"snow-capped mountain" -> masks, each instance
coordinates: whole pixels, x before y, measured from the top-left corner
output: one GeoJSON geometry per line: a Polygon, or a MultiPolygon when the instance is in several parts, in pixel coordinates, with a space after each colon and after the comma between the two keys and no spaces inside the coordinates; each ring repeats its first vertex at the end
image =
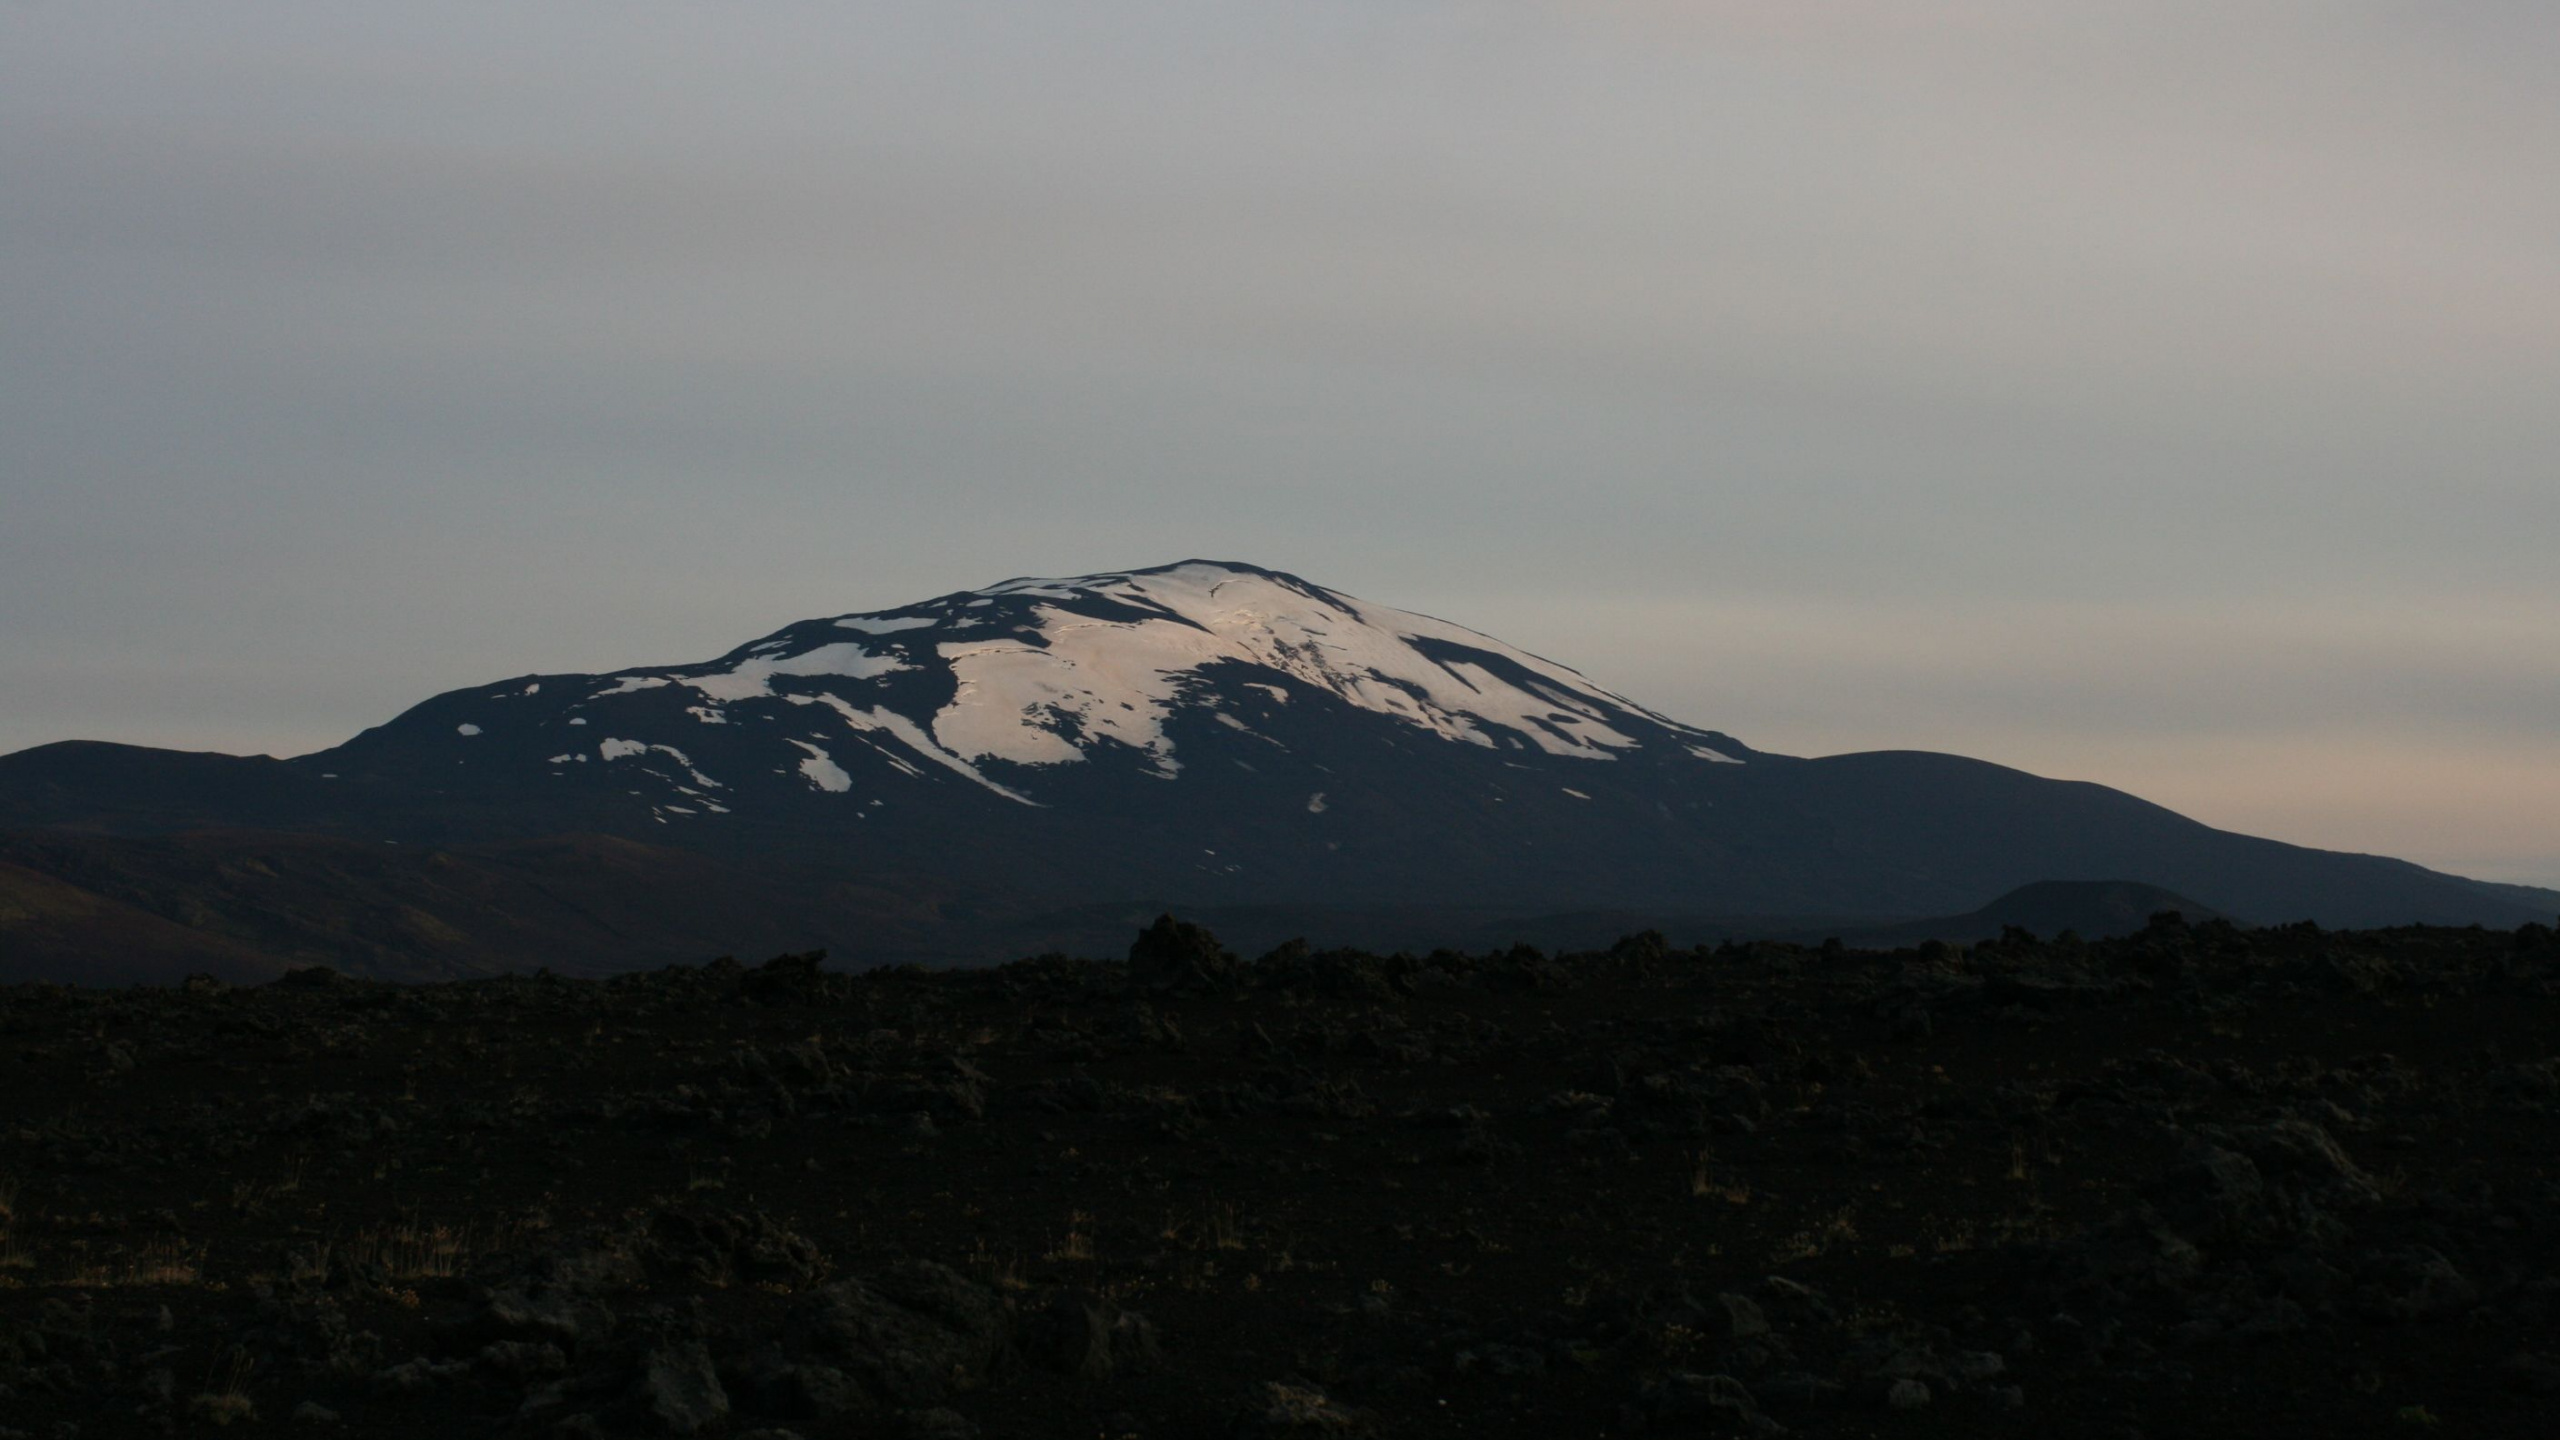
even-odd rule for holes
{"type": "Polygon", "coordinates": [[[521,677],[440,695],[335,749],[283,762],[66,742],[0,759],[0,825],[130,834],[247,826],[379,843],[462,845],[599,835],[691,852],[759,876],[759,894],[834,896],[851,884],[935,897],[933,911],[1109,902],[1883,918],[1960,913],[2035,880],[2125,880],[2157,885],[2241,918],[2369,925],[2419,919],[2515,923],[2543,902],[2390,860],[2313,851],[2216,831],[2121,793],[1944,755],[1898,752],[1798,760],[1660,715],[1567,667],[1470,630],[1247,564],[1193,561],[1152,569],[991,585],[889,610],[803,620],[704,663],[521,677]]]}
{"type": "Polygon", "coordinates": [[[1573,775],[1630,758],[1683,758],[1697,765],[1747,764],[1750,752],[1730,737],[1677,723],[1596,685],[1577,672],[1454,624],[1378,605],[1250,565],[1193,561],[1155,569],[1063,579],[1018,579],[887,611],[802,621],[705,664],[645,668],[599,676],[536,676],[443,696],[328,757],[355,766],[392,757],[523,779],[530,768],[568,792],[602,791],[642,800],[657,823],[704,826],[789,795],[841,811],[948,802],[955,787],[1028,808],[1093,797],[1092,775],[1177,784],[1206,764],[1311,777],[1292,804],[1318,814],[1328,807],[1322,746],[1293,745],[1314,722],[1362,721],[1424,749],[1435,741],[1573,775]]]}

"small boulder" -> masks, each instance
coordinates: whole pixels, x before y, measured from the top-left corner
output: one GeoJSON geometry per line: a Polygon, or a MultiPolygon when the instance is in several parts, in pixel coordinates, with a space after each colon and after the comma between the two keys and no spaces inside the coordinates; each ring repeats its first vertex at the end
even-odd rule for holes
{"type": "Polygon", "coordinates": [[[1368,1437],[1380,1434],[1375,1418],[1366,1412],[1338,1405],[1317,1385],[1288,1382],[1264,1382],[1237,1416],[1230,1432],[1241,1440],[1245,1437],[1368,1437]]]}
{"type": "Polygon", "coordinates": [[[2535,1395],[2560,1395],[2560,1361],[2551,1356],[2519,1351],[2500,1366],[2501,1380],[2510,1391],[2535,1395]]]}
{"type": "Polygon", "coordinates": [[[1738,1342],[1762,1339],[1772,1334],[1772,1328],[1762,1308],[1750,1298],[1739,1293],[1718,1293],[1709,1313],[1716,1321],[1720,1337],[1738,1342]]]}
{"type": "Polygon", "coordinates": [[[1006,1315],[995,1294],[945,1266],[918,1260],[897,1263],[875,1278],[847,1280],[819,1290],[800,1310],[795,1328],[838,1368],[884,1405],[918,1407],[935,1405],[954,1389],[972,1384],[987,1372],[1006,1333],[1006,1315]]]}
{"type": "Polygon", "coordinates": [[[745,998],[760,1005],[781,1006],[809,1003],[823,994],[822,965],[827,952],[821,950],[805,953],[780,955],[744,973],[739,979],[739,992],[745,998]]]}
{"type": "Polygon", "coordinates": [[[1661,1427],[1672,1433],[1690,1433],[1704,1428],[1737,1430],[1747,1434],[1779,1434],[1784,1428],[1764,1414],[1748,1388],[1731,1375],[1675,1372],[1643,1387],[1633,1408],[1648,1422],[1648,1428],[1661,1427]]]}
{"type": "Polygon", "coordinates": [[[1228,988],[1236,977],[1239,962],[1207,929],[1163,914],[1136,938],[1129,951],[1130,978],[1141,987],[1153,990],[1216,990],[1228,988]]]}
{"type": "Polygon", "coordinates": [[[976,1440],[980,1433],[979,1427],[957,1412],[941,1406],[901,1412],[900,1440],[976,1440]]]}
{"type": "Polygon", "coordinates": [[[730,1403],[706,1346],[696,1341],[663,1346],[649,1354],[640,1383],[640,1397],[650,1415],[671,1434],[697,1435],[720,1425],[730,1413],[730,1403]]]}
{"type": "Polygon", "coordinates": [[[2427,1246],[2413,1246],[2400,1251],[2371,1258],[2359,1270],[2358,1300],[2369,1319],[2415,1321],[2467,1308],[2479,1300],[2479,1288],[2460,1273],[2447,1257],[2427,1246]]]}
{"type": "Polygon", "coordinates": [[[1024,1323],[1021,1344],[1023,1355],[1045,1368],[1090,1382],[1152,1365],[1162,1354],[1153,1326],[1146,1317],[1079,1291],[1060,1291],[1024,1323]]]}

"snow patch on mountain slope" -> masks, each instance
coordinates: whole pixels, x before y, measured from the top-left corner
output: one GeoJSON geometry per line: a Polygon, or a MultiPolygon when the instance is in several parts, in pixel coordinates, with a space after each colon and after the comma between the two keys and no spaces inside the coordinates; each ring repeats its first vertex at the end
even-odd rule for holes
{"type": "Polygon", "coordinates": [[[613,687],[595,692],[590,698],[598,699],[637,692],[643,690],[665,686],[671,683],[667,678],[658,676],[631,675],[615,677],[619,682],[613,687]]]}
{"type": "Polygon", "coordinates": [[[724,788],[721,783],[702,773],[684,752],[672,746],[607,737],[598,747],[600,758],[608,762],[631,757],[644,757],[652,752],[664,754],[683,766],[696,784],[712,788],[724,788]]]}
{"type": "Polygon", "coordinates": [[[922,616],[847,616],[834,621],[836,626],[874,635],[885,635],[932,626],[940,622],[934,617],[922,616]]]}
{"type": "Polygon", "coordinates": [[[846,793],[852,788],[852,778],[819,746],[805,741],[791,740],[791,744],[808,753],[801,762],[798,769],[818,789],[832,793],[846,793]]]}
{"type": "Polygon", "coordinates": [[[985,776],[969,760],[942,747],[914,721],[883,706],[862,710],[838,696],[823,693],[814,695],[793,694],[785,697],[794,704],[822,704],[835,711],[855,730],[884,732],[896,738],[915,752],[1004,797],[1026,805],[1037,806],[1037,802],[985,776]]]}
{"type": "Polygon", "coordinates": [[[838,642],[781,658],[749,657],[728,670],[692,676],[679,676],[675,679],[715,701],[732,702],[773,696],[770,681],[773,676],[835,676],[861,680],[906,670],[912,668],[895,655],[873,655],[856,642],[838,642]]]}
{"type": "MultiPolygon", "coordinates": [[[[1202,666],[1222,660],[1260,665],[1450,740],[1491,748],[1527,743],[1550,755],[1606,760],[1641,743],[1609,722],[1628,713],[1687,731],[1559,666],[1462,627],[1248,571],[1204,563],[1083,581],[1017,580],[981,593],[1063,600],[1100,597],[1142,612],[1135,618],[1103,618],[1053,604],[1031,607],[1038,641],[1014,638],[942,644],[938,652],[959,681],[955,698],[932,719],[934,737],[957,754],[1037,766],[1077,762],[1096,738],[1113,739],[1147,755],[1163,773],[1173,748],[1164,725],[1202,666]],[[1525,672],[1529,680],[1515,684],[1475,660],[1432,657],[1416,640],[1483,652],[1525,672]]],[[[1258,685],[1281,700],[1280,687],[1258,685]]]]}
{"type": "Polygon", "coordinates": [[[1160,620],[1124,625],[1042,607],[1038,610],[1045,648],[1010,638],[938,647],[958,681],[954,699],[933,717],[933,734],[940,743],[970,758],[995,757],[1030,766],[1080,762],[1093,741],[1107,737],[1145,753],[1161,773],[1173,747],[1163,732],[1164,716],[1188,680],[1179,656],[1187,647],[1204,659],[1213,657],[1182,628],[1160,620]],[[1070,740],[1060,730],[1071,726],[1078,739],[1070,740]]]}

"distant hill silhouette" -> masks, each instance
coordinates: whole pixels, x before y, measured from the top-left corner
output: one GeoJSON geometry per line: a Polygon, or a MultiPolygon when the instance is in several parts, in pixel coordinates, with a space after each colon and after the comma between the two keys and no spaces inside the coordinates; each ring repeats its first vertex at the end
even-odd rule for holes
{"type": "Polygon", "coordinates": [[[2118,937],[2144,929],[2154,915],[2173,911],[2190,923],[2231,918],[2201,903],[2157,886],[2134,881],[2044,881],[2018,887],[1975,911],[1836,933],[1841,942],[1857,948],[1899,948],[1934,940],[1963,944],[1995,939],[2011,927],[2048,939],[2067,931],[2089,940],[2118,937]]]}

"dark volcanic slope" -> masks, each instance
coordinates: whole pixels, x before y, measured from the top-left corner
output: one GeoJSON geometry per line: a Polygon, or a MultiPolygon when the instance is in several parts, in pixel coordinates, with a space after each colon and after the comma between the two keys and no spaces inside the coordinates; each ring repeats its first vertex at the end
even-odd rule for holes
{"type": "Polygon", "coordinates": [[[797,963],[409,987],[326,980],[118,992],[0,986],[0,1423],[28,1435],[266,1434],[631,1436],[1348,1437],[1845,1436],[2549,1436],[2560,1380],[2560,954],[2550,930],[2348,933],[2159,925],[2119,942],[1830,953],[1782,945],[1670,951],[1644,936],[1593,954],[1280,955],[1240,968],[1176,932],[1134,964],[1046,960],[971,972],[826,974],[797,963]]]}
{"type": "Polygon", "coordinates": [[[174,919],[81,886],[50,872],[0,860],[0,970],[14,980],[49,980],[96,985],[171,984],[190,974],[205,974],[232,981],[268,980],[282,971],[284,963],[263,947],[174,919]]]}
{"type": "MultiPolygon", "coordinates": [[[[2384,859],[2313,851],[2213,830],[2124,794],[1946,756],[1904,751],[1797,760],[1665,718],[1558,665],[1452,624],[1379,606],[1252,566],[1190,562],[1157,570],[999,585],[881,613],[806,620],[709,662],[594,675],[531,675],[439,696],[334,750],[285,762],[68,743],[0,758],[0,827],[129,836],[246,829],[461,848],[568,834],[602,835],[694,853],[775,884],[858,876],[1010,911],[1106,903],[1443,910],[1900,917],[1961,913],[2031,881],[2136,880],[2249,922],[2516,924],[2549,914],[2553,900],[2384,859]]],[[[538,904],[482,928],[542,930],[538,904]]],[[[125,898],[165,917],[180,907],[139,887],[125,898]]]]}
{"type": "Polygon", "coordinates": [[[936,948],[946,932],[977,913],[917,879],[893,887],[801,868],[739,864],[689,851],[588,834],[433,848],[295,834],[203,832],[136,838],[35,833],[0,837],[0,975],[75,983],[175,983],[198,971],[235,979],[271,977],[287,966],[327,965],[373,978],[420,982],[546,968],[566,974],[597,974],[783,948],[827,947],[850,961],[980,958],[980,950],[936,948]]]}

